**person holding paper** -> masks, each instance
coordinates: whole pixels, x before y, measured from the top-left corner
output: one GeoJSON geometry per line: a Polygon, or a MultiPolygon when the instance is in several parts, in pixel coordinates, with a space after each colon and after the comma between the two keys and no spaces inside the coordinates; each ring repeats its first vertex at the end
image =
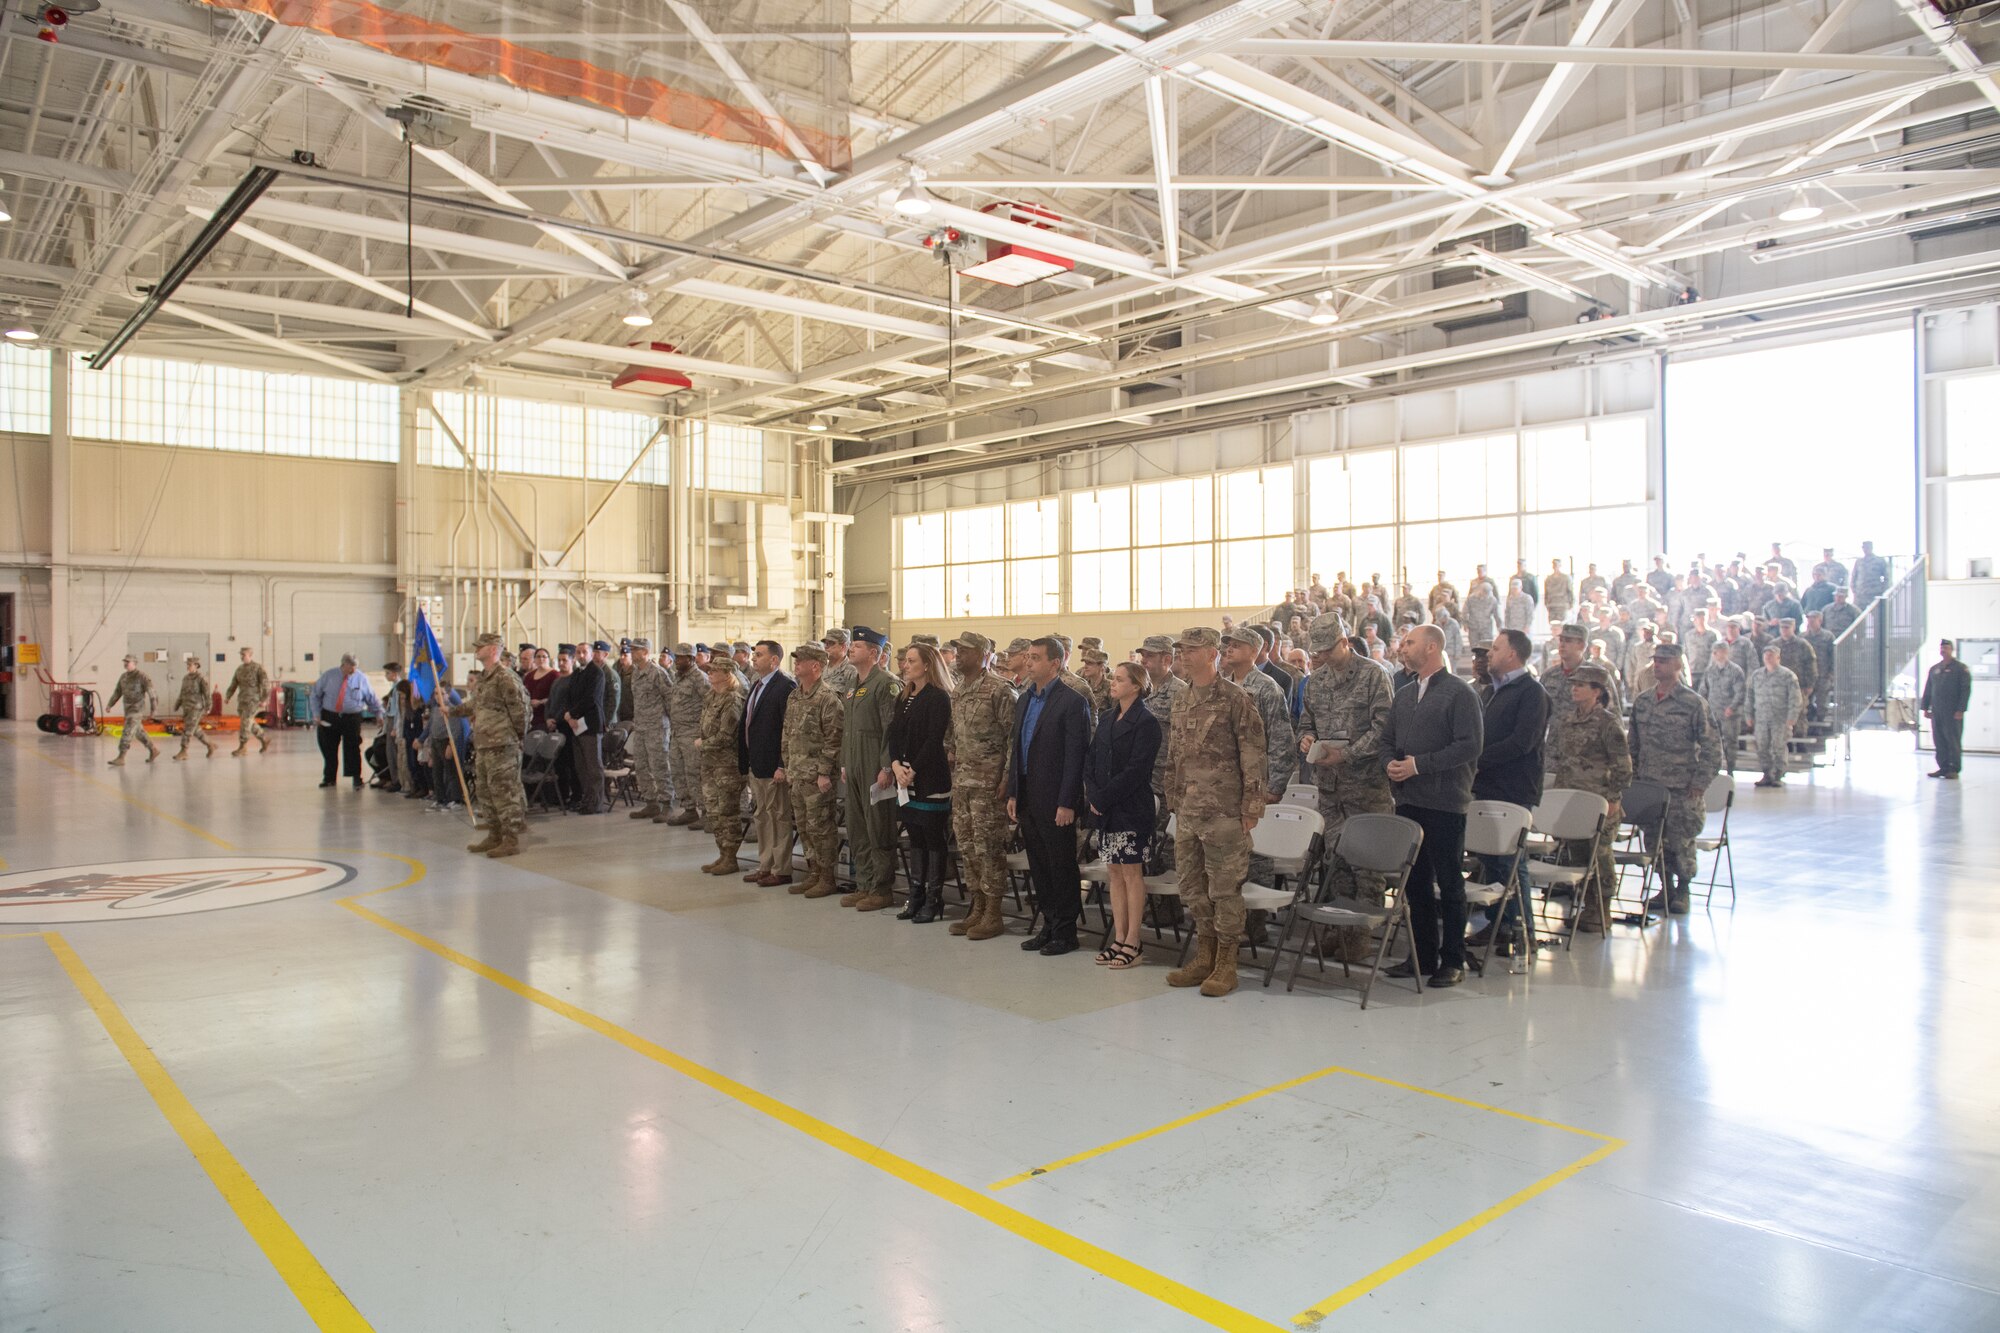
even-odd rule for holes
{"type": "Polygon", "coordinates": [[[849,657],[859,677],[851,693],[843,700],[842,791],[855,883],[853,891],[839,899],[840,905],[870,912],[893,906],[893,853],[897,837],[894,803],[875,799],[881,793],[894,793],[886,751],[888,730],[894,715],[898,687],[895,678],[881,666],[887,636],[866,626],[854,627],[849,657]]]}
{"type": "MultiPolygon", "coordinates": [[[[1302,768],[1318,788],[1317,806],[1324,820],[1326,848],[1334,847],[1347,817],[1364,813],[1389,813],[1394,805],[1381,757],[1381,740],[1394,698],[1388,677],[1368,660],[1357,638],[1341,635],[1337,618],[1326,617],[1309,631],[1318,666],[1308,679],[1298,726],[1302,768]]],[[[1331,860],[1328,881],[1332,896],[1380,905],[1380,881],[1372,882],[1366,895],[1348,866],[1336,857],[1331,860]]],[[[1338,946],[1345,961],[1360,961],[1372,952],[1367,930],[1358,927],[1341,929],[1338,946]]]]}
{"type": "Polygon", "coordinates": [[[602,771],[600,742],[605,722],[605,679],[594,642],[580,642],[576,647],[575,660],[578,665],[569,678],[563,699],[565,729],[570,733],[569,746],[574,756],[579,812],[586,815],[606,813],[610,809],[602,771]]]}

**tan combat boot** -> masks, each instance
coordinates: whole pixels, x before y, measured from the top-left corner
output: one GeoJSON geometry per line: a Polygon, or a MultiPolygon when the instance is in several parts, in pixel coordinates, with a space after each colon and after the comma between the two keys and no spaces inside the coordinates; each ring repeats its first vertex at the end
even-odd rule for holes
{"type": "Polygon", "coordinates": [[[231,752],[233,757],[242,757],[246,752],[248,741],[247,737],[231,752]]]}
{"type": "Polygon", "coordinates": [[[862,895],[854,904],[855,910],[863,912],[881,910],[894,906],[894,892],[883,890],[862,895]]]}
{"type": "Polygon", "coordinates": [[[704,873],[719,876],[733,873],[737,868],[737,859],[735,849],[724,852],[719,851],[717,859],[701,868],[704,873]]]}
{"type": "Polygon", "coordinates": [[[955,936],[966,936],[971,929],[984,915],[986,899],[984,894],[974,890],[970,894],[970,900],[964,917],[949,924],[948,933],[955,936]]]}
{"type": "Polygon", "coordinates": [[[813,899],[831,896],[838,892],[838,886],[833,873],[830,869],[822,869],[814,880],[805,887],[801,896],[813,899]]]}
{"type": "Polygon", "coordinates": [[[1195,956],[1187,965],[1169,972],[1166,982],[1173,987],[1189,987],[1199,985],[1207,980],[1215,968],[1218,949],[1218,940],[1211,928],[1204,926],[1198,936],[1195,956]]]}
{"type": "Polygon", "coordinates": [[[467,851],[476,854],[484,854],[490,851],[500,843],[502,837],[496,832],[488,831],[484,839],[476,843],[467,845],[467,851]]]}
{"type": "Polygon", "coordinates": [[[121,753],[113,760],[108,762],[108,766],[116,767],[121,766],[125,766],[126,762],[125,754],[121,753]]]}
{"type": "Polygon", "coordinates": [[[497,859],[512,856],[518,854],[520,850],[517,835],[510,833],[501,837],[495,847],[487,853],[489,859],[497,859]]]}
{"type": "Polygon", "coordinates": [[[1218,941],[1213,969],[1200,986],[1200,994],[1213,998],[1225,995],[1236,989],[1238,984],[1238,960],[1239,944],[1237,940],[1218,941]]]}
{"type": "Polygon", "coordinates": [[[1004,935],[1006,930],[1001,908],[1002,897],[996,894],[981,894],[975,919],[966,931],[965,936],[968,940],[979,941],[1004,935]]]}
{"type": "Polygon", "coordinates": [[[185,761],[188,757],[188,746],[183,742],[182,748],[172,757],[176,761],[185,761]]]}
{"type": "Polygon", "coordinates": [[[839,900],[839,906],[849,908],[855,907],[860,901],[869,896],[868,891],[861,888],[857,885],[854,890],[842,896],[839,900]]]}
{"type": "Polygon", "coordinates": [[[268,736],[264,735],[260,735],[256,737],[260,747],[259,754],[263,753],[269,750],[269,743],[268,736]]]}
{"type": "Polygon", "coordinates": [[[654,819],[662,813],[660,808],[657,804],[649,802],[638,809],[630,813],[628,817],[634,820],[654,819]]]}

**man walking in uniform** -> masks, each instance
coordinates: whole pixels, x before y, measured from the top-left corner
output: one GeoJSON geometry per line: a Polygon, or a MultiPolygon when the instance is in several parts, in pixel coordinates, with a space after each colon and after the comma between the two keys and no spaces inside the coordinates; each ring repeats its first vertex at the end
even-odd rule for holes
{"type": "Polygon", "coordinates": [[[967,917],[950,925],[949,932],[974,940],[990,939],[1005,932],[1000,908],[1007,888],[1004,863],[1007,823],[1004,805],[1007,761],[1014,734],[1016,712],[1014,692],[1006,682],[988,669],[994,645],[983,635],[967,631],[953,643],[961,683],[953,693],[949,752],[953,772],[951,814],[963,877],[973,903],[967,917]]]}
{"type": "Polygon", "coordinates": [[[660,822],[669,818],[675,792],[680,789],[670,773],[668,711],[675,685],[664,668],[652,660],[650,638],[642,637],[629,641],[630,666],[626,689],[633,707],[633,725],[627,740],[627,753],[643,805],[628,817],[660,822]]]}
{"type": "Polygon", "coordinates": [[[819,898],[837,892],[835,876],[839,838],[836,814],[837,790],[844,708],[823,678],[827,655],[822,645],[806,644],[792,650],[797,684],[786,699],[782,741],[782,767],[774,777],[788,789],[792,812],[806,856],[807,872],[805,882],[790,887],[790,893],[819,898]]]}
{"type": "Polygon", "coordinates": [[[1681,683],[1682,649],[1677,642],[1656,645],[1653,688],[1634,698],[1629,733],[1634,779],[1655,781],[1669,790],[1668,809],[1662,835],[1664,841],[1667,909],[1671,914],[1686,915],[1690,906],[1688,885],[1694,875],[1696,858],[1693,843],[1705,821],[1706,787],[1721,768],[1720,740],[1704,701],[1681,683]]]}
{"type": "Polygon", "coordinates": [[[526,825],[526,795],[521,782],[521,744],[527,733],[531,710],[525,686],[516,674],[499,666],[503,640],[498,633],[485,633],[475,639],[475,653],[483,668],[468,700],[448,709],[450,716],[472,718],[474,747],[476,802],[487,837],[467,847],[470,852],[500,859],[519,853],[518,837],[526,825]]]}
{"type": "Polygon", "coordinates": [[[1934,744],[1938,758],[1937,768],[1928,775],[1953,781],[1958,779],[1962,766],[1962,741],[1964,718],[1970,699],[1972,680],[1969,669],[1957,659],[1953,640],[1941,639],[1939,646],[1941,660],[1928,671],[1920,703],[1924,716],[1931,721],[1934,744]]]}
{"type": "Polygon", "coordinates": [[[139,658],[128,654],[123,660],[124,669],[105,701],[107,713],[112,707],[122,707],[124,718],[116,758],[107,766],[124,766],[126,753],[135,738],[147,749],[149,763],[158,758],[158,749],[145,732],[144,723],[157,710],[157,698],[150,678],[138,669],[139,658]]]}
{"type": "Polygon", "coordinates": [[[194,654],[187,654],[185,658],[186,672],[182,679],[176,705],[181,723],[181,738],[176,760],[186,760],[191,740],[199,739],[205,749],[206,757],[213,757],[216,748],[203,732],[200,723],[211,705],[211,687],[202,668],[201,658],[194,654]]]}
{"type": "Polygon", "coordinates": [[[269,749],[263,726],[257,720],[258,712],[267,702],[271,685],[268,673],[262,664],[253,661],[253,648],[247,646],[240,648],[240,664],[233,676],[225,697],[225,703],[234,700],[239,722],[239,743],[231,757],[242,757],[252,737],[258,741],[261,754],[269,749]]]}
{"type": "Polygon", "coordinates": [[[1167,983],[1175,987],[1199,986],[1203,996],[1223,996],[1236,989],[1238,952],[1246,918],[1241,888],[1248,869],[1252,831],[1264,814],[1269,769],[1263,720],[1252,697],[1217,671],[1222,639],[1212,627],[1185,629],[1178,642],[1188,669],[1188,685],[1171,712],[1164,764],[1168,771],[1165,796],[1175,820],[1175,852],[1181,901],[1196,925],[1196,953],[1188,964],[1169,973],[1167,983]]]}
{"type": "Polygon", "coordinates": [[[894,717],[899,682],[880,665],[887,637],[865,626],[856,626],[849,655],[858,679],[844,703],[841,763],[843,802],[855,888],[839,900],[841,906],[871,911],[893,906],[893,856],[897,837],[893,801],[874,801],[874,791],[888,786],[887,732],[894,717]]]}

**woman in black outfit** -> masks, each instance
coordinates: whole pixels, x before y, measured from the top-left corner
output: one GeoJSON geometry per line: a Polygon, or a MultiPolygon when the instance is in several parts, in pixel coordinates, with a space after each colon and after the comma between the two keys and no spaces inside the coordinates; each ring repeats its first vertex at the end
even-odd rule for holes
{"type": "Polygon", "coordinates": [[[942,884],[946,871],[950,814],[951,768],[944,749],[951,728],[951,677],[938,650],[926,644],[913,644],[904,649],[898,665],[904,685],[886,738],[893,776],[899,788],[900,815],[912,843],[909,902],[898,917],[922,925],[936,920],[942,910],[942,884]]]}
{"type": "Polygon", "coordinates": [[[1145,900],[1143,872],[1156,822],[1152,777],[1163,735],[1159,722],[1143,702],[1151,687],[1143,667],[1125,661],[1115,667],[1108,678],[1111,701],[1099,721],[1085,764],[1085,795],[1092,814],[1098,817],[1100,850],[1108,868],[1114,932],[1095,961],[1119,970],[1138,965],[1142,956],[1139,939],[1145,900]]]}

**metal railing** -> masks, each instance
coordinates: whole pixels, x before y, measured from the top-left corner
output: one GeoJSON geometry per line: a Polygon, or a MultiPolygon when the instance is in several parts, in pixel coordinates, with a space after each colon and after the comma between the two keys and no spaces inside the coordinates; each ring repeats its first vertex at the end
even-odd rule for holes
{"type": "Polygon", "coordinates": [[[1888,696],[1890,684],[1920,652],[1926,635],[1927,555],[1918,555],[1908,563],[1888,589],[1862,610],[1858,620],[1836,639],[1830,723],[1835,735],[1845,735],[1871,708],[1879,706],[1888,696]]]}

